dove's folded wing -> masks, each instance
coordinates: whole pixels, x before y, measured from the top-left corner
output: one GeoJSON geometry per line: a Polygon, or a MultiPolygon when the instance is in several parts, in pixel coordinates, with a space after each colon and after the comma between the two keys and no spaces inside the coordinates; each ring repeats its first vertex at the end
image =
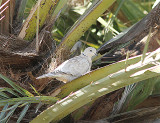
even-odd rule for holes
{"type": "Polygon", "coordinates": [[[70,59],[61,64],[58,68],[55,69],[55,72],[62,72],[66,74],[71,74],[69,75],[77,76],[77,77],[82,75],[90,71],[91,65],[91,63],[89,63],[88,59],[84,57],[78,56],[75,57],[70,59]]]}

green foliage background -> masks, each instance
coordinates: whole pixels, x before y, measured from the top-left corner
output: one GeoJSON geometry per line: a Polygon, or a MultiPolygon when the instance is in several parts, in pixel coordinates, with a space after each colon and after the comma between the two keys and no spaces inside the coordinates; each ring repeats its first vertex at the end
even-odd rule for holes
{"type": "MultiPolygon", "coordinates": [[[[62,11],[55,22],[51,32],[53,38],[57,46],[61,46],[65,44],[66,48],[71,49],[74,44],[79,40],[83,41],[82,50],[86,47],[91,46],[97,48],[97,49],[106,42],[113,38],[115,36],[124,31],[139,21],[148,14],[151,10],[155,0],[111,0],[109,1],[112,6],[108,10],[104,11],[104,9],[96,15],[100,14],[99,18],[93,22],[86,26],[85,33],[76,34],[73,27],[80,28],[82,22],[86,16],[92,6],[96,0],[84,0],[84,4],[79,3],[76,7],[72,1],[68,2],[69,3],[61,6],[61,7],[57,5],[54,9],[55,14],[53,12],[51,19],[57,17],[59,11],[62,11]],[[67,39],[73,40],[70,45],[66,42],[67,39]],[[78,37],[74,38],[75,34],[78,37]]],[[[24,107],[17,121],[18,123],[22,120],[29,108],[32,103],[38,103],[37,110],[41,104],[54,104],[58,100],[60,100],[66,97],[65,102],[77,95],[72,95],[69,97],[67,97],[72,91],[81,91],[87,89],[89,94],[95,93],[98,89],[102,88],[101,86],[92,88],[91,81],[97,82],[99,80],[103,86],[103,84],[111,86],[109,83],[109,78],[101,74],[105,72],[107,76],[116,72],[114,80],[120,79],[127,74],[120,71],[125,69],[125,60],[112,65],[104,67],[98,70],[92,72],[91,75],[88,74],[77,79],[59,88],[63,91],[54,97],[48,96],[43,96],[37,92],[35,88],[31,84],[31,86],[37,95],[34,95],[28,91],[19,86],[14,82],[2,75],[0,75],[1,78],[11,85],[11,88],[0,88],[0,106],[3,107],[2,111],[0,114],[0,122],[8,122],[10,118],[13,114],[16,109],[20,107],[24,107]],[[123,75],[119,75],[117,72],[121,73],[123,75]],[[8,96],[9,92],[12,96],[8,96]]],[[[145,74],[134,80],[127,83],[127,77],[121,80],[121,83],[107,91],[105,91],[101,94],[96,94],[92,97],[89,97],[93,100],[105,94],[135,82],[139,82],[129,93],[123,103],[122,110],[128,111],[133,110],[136,105],[143,101],[149,96],[153,94],[159,94],[159,79],[156,68],[156,74],[149,70],[150,75],[149,78],[154,77],[156,78],[152,79],[145,80],[144,76],[147,78],[145,74]],[[143,89],[143,93],[139,94],[143,89]],[[127,105],[129,107],[124,107],[127,105]]],[[[91,101],[86,99],[83,104],[83,99],[80,98],[72,102],[74,105],[73,110],[69,109],[70,105],[68,107],[60,107],[61,102],[51,106],[49,109],[47,109],[40,115],[31,122],[43,122],[42,119],[44,118],[46,122],[54,121],[58,121],[71,112],[91,101]],[[58,108],[61,111],[54,112],[51,110],[58,108]],[[63,108],[67,111],[63,112],[63,108]],[[50,116],[54,115],[54,117],[50,116]]],[[[22,10],[23,8],[24,14],[19,12],[19,17],[23,16],[23,22],[26,20],[30,12],[34,7],[37,1],[35,0],[28,0],[25,6],[20,9],[22,10]]],[[[153,65],[148,65],[144,66],[140,69],[135,68],[131,73],[137,72],[144,69],[148,69],[153,67],[153,65]]],[[[127,61],[128,63],[133,64],[140,62],[140,56],[127,61]]],[[[32,41],[34,37],[28,37],[32,41]]],[[[35,36],[37,30],[35,28],[35,36]]],[[[130,86],[125,87],[130,89],[130,86]]],[[[93,12],[96,10],[94,7],[93,12]]],[[[127,75],[131,75],[129,72],[127,75]]],[[[27,32],[30,33],[30,31],[27,32]]],[[[144,57],[144,55],[141,56],[144,57]]]]}

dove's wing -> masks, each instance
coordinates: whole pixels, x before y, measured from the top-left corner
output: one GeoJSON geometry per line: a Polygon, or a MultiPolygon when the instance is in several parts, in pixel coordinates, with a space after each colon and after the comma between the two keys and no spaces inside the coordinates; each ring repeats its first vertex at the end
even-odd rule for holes
{"type": "Polygon", "coordinates": [[[64,73],[70,75],[76,76],[80,76],[84,74],[89,71],[90,71],[91,65],[92,64],[88,61],[87,57],[77,56],[75,57],[70,59],[66,61],[59,66],[53,71],[58,74],[59,73],[64,73]]]}

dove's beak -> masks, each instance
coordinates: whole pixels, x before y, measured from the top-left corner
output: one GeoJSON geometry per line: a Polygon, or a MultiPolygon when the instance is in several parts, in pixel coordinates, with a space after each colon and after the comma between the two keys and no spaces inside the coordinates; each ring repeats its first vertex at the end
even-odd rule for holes
{"type": "Polygon", "coordinates": [[[98,55],[97,53],[94,53],[94,56],[92,56],[92,59],[96,58],[98,55]]]}

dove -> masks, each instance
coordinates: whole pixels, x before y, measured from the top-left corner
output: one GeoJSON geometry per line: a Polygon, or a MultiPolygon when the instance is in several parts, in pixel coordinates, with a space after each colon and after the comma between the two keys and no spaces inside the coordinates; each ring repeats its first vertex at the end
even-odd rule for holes
{"type": "Polygon", "coordinates": [[[91,67],[92,63],[92,59],[91,58],[96,55],[96,49],[92,47],[89,47],[85,49],[84,52],[83,52],[78,56],[76,56],[72,58],[67,60],[60,65],[53,71],[38,77],[35,79],[40,79],[49,77],[50,78],[56,78],[56,79],[61,81],[65,83],[69,82],[89,72],[90,72],[91,67]]]}

